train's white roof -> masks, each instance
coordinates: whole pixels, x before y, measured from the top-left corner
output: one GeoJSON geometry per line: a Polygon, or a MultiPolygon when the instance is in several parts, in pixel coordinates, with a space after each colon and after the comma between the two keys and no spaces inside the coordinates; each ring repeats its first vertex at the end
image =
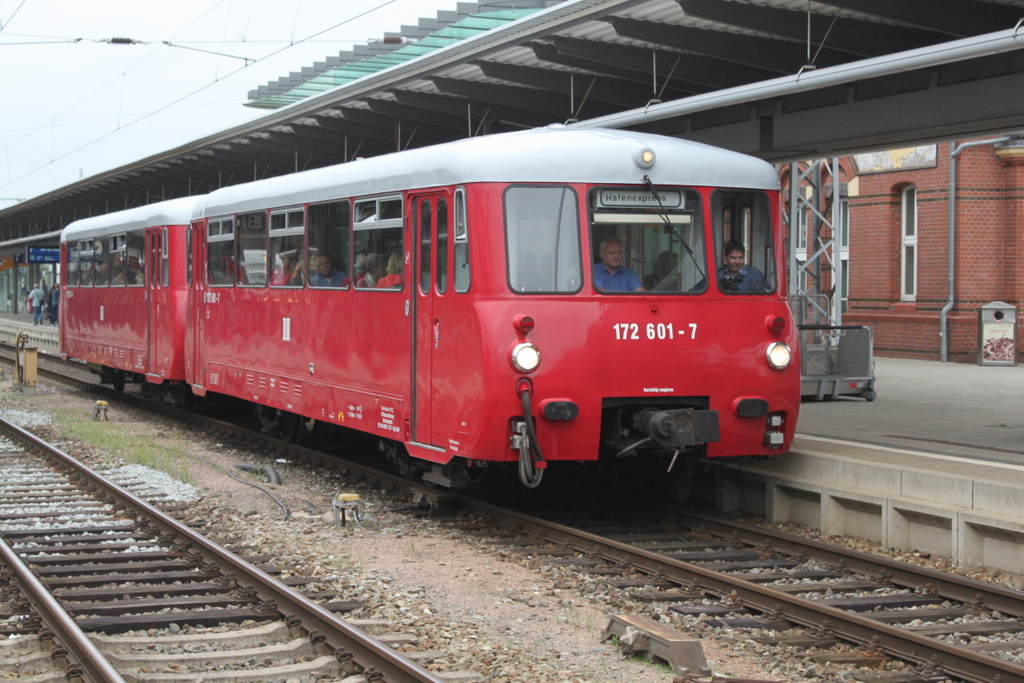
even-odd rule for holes
{"type": "Polygon", "coordinates": [[[471,138],[441,145],[395,153],[229,187],[212,192],[195,206],[193,217],[200,218],[349,197],[475,182],[579,182],[609,184],[640,184],[647,173],[656,185],[711,186],[760,189],[779,189],[778,175],[772,165],[753,157],[681,139],[629,131],[606,129],[571,129],[558,125],[534,130],[471,138]],[[655,152],[656,161],[650,169],[641,168],[635,161],[647,147],[655,152]]]}
{"type": "Polygon", "coordinates": [[[192,196],[160,202],[74,221],[64,228],[61,234],[61,241],[87,239],[93,237],[152,227],[189,224],[196,204],[201,200],[203,196],[192,196]]]}

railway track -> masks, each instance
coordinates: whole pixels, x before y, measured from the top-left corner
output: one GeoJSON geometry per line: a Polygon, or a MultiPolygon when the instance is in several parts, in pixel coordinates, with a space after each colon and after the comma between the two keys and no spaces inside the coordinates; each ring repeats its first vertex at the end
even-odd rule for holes
{"type": "Polygon", "coordinates": [[[281,681],[361,674],[367,680],[439,683],[443,681],[337,617],[334,613],[291,589],[286,583],[301,586],[311,580],[273,578],[281,569],[266,565],[266,558],[243,559],[16,426],[0,420],[0,463],[6,476],[0,486],[0,538],[4,542],[6,564],[16,572],[20,586],[34,586],[29,602],[38,610],[44,605],[43,619],[69,651],[73,661],[91,681],[281,681]]]}
{"type": "MultiPolygon", "coordinates": [[[[564,520],[564,511],[553,513],[553,522],[491,504],[445,494],[372,469],[343,462],[308,449],[275,441],[265,447],[294,459],[330,469],[345,468],[361,479],[387,488],[407,490],[439,510],[457,505],[461,510],[509,531],[495,541],[520,548],[523,553],[541,552],[548,562],[602,578],[609,586],[629,591],[641,612],[645,605],[659,604],[681,619],[727,628],[774,632],[755,636],[768,645],[811,647],[821,651],[818,661],[871,667],[893,658],[917,665],[913,672],[856,677],[869,683],[921,682],[951,678],[982,683],[1024,682],[1024,625],[1024,596],[1019,592],[790,535],[665,507],[652,513],[663,520],[657,527],[621,522],[613,528],[586,520],[564,520]],[[837,643],[854,644],[854,652],[828,650],[837,643]]],[[[185,418],[251,443],[266,443],[264,435],[190,414],[185,418]]],[[[490,524],[468,527],[489,535],[490,524]]]]}
{"type": "Polygon", "coordinates": [[[761,643],[819,649],[812,661],[853,666],[880,666],[888,657],[918,665],[914,672],[855,676],[868,683],[903,683],[955,679],[978,682],[1024,682],[1024,593],[741,523],[669,508],[658,509],[662,521],[654,526],[621,522],[613,526],[580,519],[561,523],[507,510],[481,501],[464,501],[467,510],[488,522],[515,529],[525,554],[546,548],[544,562],[600,576],[609,586],[628,591],[637,604],[657,603],[692,625],[748,630],[761,643]],[[852,652],[829,652],[839,642],[860,646],[852,652]]]}

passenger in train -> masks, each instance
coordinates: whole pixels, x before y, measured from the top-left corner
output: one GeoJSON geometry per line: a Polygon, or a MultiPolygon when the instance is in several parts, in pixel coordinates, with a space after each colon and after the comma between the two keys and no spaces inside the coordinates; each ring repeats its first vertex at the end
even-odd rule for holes
{"type": "Polygon", "coordinates": [[[639,278],[634,271],[627,267],[622,265],[623,250],[621,240],[615,236],[610,236],[601,241],[599,251],[600,261],[595,264],[593,273],[594,285],[599,291],[611,292],[645,291],[639,278]]]}
{"type": "Polygon", "coordinates": [[[723,247],[723,265],[718,271],[717,276],[720,289],[726,292],[764,292],[772,289],[762,272],[756,268],[745,263],[745,247],[739,240],[730,240],[723,247]]]}
{"type": "Polygon", "coordinates": [[[367,251],[363,250],[356,251],[353,269],[353,277],[357,282],[366,274],[366,267],[367,251]]]}
{"type": "Polygon", "coordinates": [[[282,254],[279,256],[280,262],[280,266],[275,269],[271,277],[271,285],[276,286],[287,286],[295,284],[300,285],[302,284],[300,275],[297,270],[297,266],[295,260],[291,254],[282,254]],[[293,281],[298,278],[298,282],[293,281]]]}
{"type": "Polygon", "coordinates": [[[365,263],[366,271],[364,275],[357,280],[356,288],[375,288],[377,281],[387,275],[386,266],[383,255],[376,253],[370,253],[366,255],[365,263]]]}
{"type": "Polygon", "coordinates": [[[402,282],[402,274],[403,266],[400,252],[393,252],[389,257],[386,269],[387,273],[384,277],[377,281],[376,288],[401,288],[402,282]]]}
{"type": "Polygon", "coordinates": [[[316,273],[310,279],[310,286],[319,287],[342,287],[346,276],[344,272],[335,269],[332,258],[327,252],[322,252],[317,256],[316,263],[316,273]]]}

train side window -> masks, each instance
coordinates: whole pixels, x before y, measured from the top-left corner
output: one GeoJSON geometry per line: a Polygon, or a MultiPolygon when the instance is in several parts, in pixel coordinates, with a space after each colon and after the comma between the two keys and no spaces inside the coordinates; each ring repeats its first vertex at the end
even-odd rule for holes
{"type": "Polygon", "coordinates": [[[125,272],[126,234],[121,234],[110,237],[110,286],[125,286],[125,272]]]}
{"type": "Polygon", "coordinates": [[[237,215],[236,232],[236,283],[241,286],[256,287],[262,287],[266,285],[267,275],[267,217],[264,211],[237,215]]]}
{"type": "Polygon", "coordinates": [[[454,221],[454,258],[453,269],[455,281],[455,291],[461,293],[467,292],[470,287],[471,278],[468,233],[468,228],[466,220],[466,207],[465,190],[460,188],[456,190],[454,201],[455,214],[454,221]]]}
{"type": "Polygon", "coordinates": [[[397,291],[403,288],[401,275],[404,265],[402,197],[386,197],[356,201],[354,207],[356,221],[353,227],[353,246],[356,257],[353,275],[356,289],[387,289],[397,291]]]}
{"type": "Polygon", "coordinates": [[[161,252],[162,256],[161,273],[161,283],[163,287],[169,287],[169,262],[170,264],[169,253],[168,230],[165,226],[161,234],[161,252]]]}
{"type": "Polygon", "coordinates": [[[66,285],[71,286],[78,286],[80,281],[79,264],[80,264],[79,255],[79,244],[76,242],[72,243],[70,242],[66,244],[67,256],[67,266],[66,285]]]}
{"type": "Polygon", "coordinates": [[[94,269],[94,253],[93,240],[82,240],[80,243],[80,285],[84,287],[90,287],[93,285],[94,269]]]}
{"type": "Polygon", "coordinates": [[[432,202],[428,199],[420,199],[419,224],[420,254],[420,280],[419,287],[421,293],[426,294],[430,291],[431,281],[432,227],[432,202]]]}
{"type": "Polygon", "coordinates": [[[303,210],[299,208],[271,212],[270,223],[269,251],[266,262],[270,265],[270,285],[274,287],[302,287],[305,281],[305,264],[302,258],[304,244],[305,218],[303,210]]]}
{"type": "Polygon", "coordinates": [[[207,228],[207,283],[212,286],[231,286],[234,281],[235,268],[234,249],[234,224],[231,218],[209,220],[207,228]]]}
{"type": "Polygon", "coordinates": [[[518,293],[554,293],[577,292],[581,289],[582,277],[577,194],[570,188],[554,186],[513,186],[506,190],[504,199],[508,278],[509,288],[518,293]]]}
{"type": "Polygon", "coordinates": [[[348,288],[350,284],[349,254],[351,238],[351,212],[348,200],[309,206],[309,225],[308,262],[311,268],[310,287],[348,288]]]}
{"type": "Polygon", "coordinates": [[[437,242],[436,273],[437,291],[442,294],[446,292],[448,281],[448,259],[449,227],[448,204],[446,199],[440,198],[437,205],[437,242]]]}
{"type": "Polygon", "coordinates": [[[108,286],[110,281],[110,261],[108,249],[108,240],[101,238],[96,238],[93,242],[94,247],[93,264],[93,286],[97,287],[102,286],[108,286]]]}
{"type": "Polygon", "coordinates": [[[145,252],[145,234],[143,230],[126,232],[126,286],[141,286],[145,284],[146,265],[145,252]]]}
{"type": "Polygon", "coordinates": [[[712,195],[711,201],[714,229],[715,251],[719,259],[716,272],[716,279],[720,291],[727,294],[772,294],[776,288],[775,257],[770,203],[765,193],[754,191],[717,190],[712,195]]]}

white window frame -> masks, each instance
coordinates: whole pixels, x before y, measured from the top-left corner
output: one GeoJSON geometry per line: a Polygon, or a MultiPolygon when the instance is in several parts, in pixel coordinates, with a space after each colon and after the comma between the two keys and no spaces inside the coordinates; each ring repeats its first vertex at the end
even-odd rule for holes
{"type": "Polygon", "coordinates": [[[901,190],[900,200],[901,222],[901,239],[900,300],[908,302],[916,301],[918,270],[918,238],[919,228],[917,198],[917,188],[913,185],[908,185],[901,190]],[[912,270],[913,277],[909,288],[907,279],[908,259],[908,254],[912,254],[909,265],[912,270]],[[906,220],[911,216],[911,221],[906,220]]]}
{"type": "Polygon", "coordinates": [[[849,237],[849,199],[841,199],[839,207],[838,224],[839,232],[838,247],[839,259],[841,263],[841,275],[839,285],[840,307],[841,313],[846,313],[848,309],[849,289],[849,268],[850,260],[849,237]]]}

